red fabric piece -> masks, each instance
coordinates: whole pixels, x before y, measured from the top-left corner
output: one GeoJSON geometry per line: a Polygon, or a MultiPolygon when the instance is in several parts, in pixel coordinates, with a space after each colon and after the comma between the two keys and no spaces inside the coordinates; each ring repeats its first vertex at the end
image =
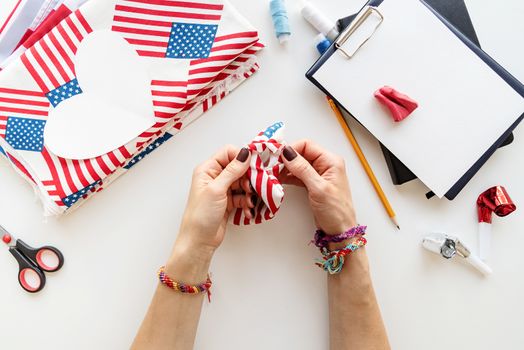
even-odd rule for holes
{"type": "Polygon", "coordinates": [[[34,33],[31,29],[27,29],[23,36],[13,51],[13,52],[17,50],[26,40],[31,37],[34,33]]]}
{"type": "Polygon", "coordinates": [[[412,99],[406,95],[401,93],[389,86],[382,87],[374,93],[375,98],[383,105],[389,109],[391,115],[395,122],[399,122],[403,120],[411,114],[418,106],[417,102],[412,99]]]}
{"type": "Polygon", "coordinates": [[[36,29],[30,36],[23,40],[23,44],[25,48],[29,49],[37,42],[53,29],[55,26],[72,13],[70,9],[65,5],[62,4],[57,10],[53,10],[47,17],[36,29]]]}

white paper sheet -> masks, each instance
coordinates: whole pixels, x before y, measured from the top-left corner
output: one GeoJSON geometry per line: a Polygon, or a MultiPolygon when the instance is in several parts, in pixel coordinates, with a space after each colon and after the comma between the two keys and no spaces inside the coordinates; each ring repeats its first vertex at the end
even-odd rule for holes
{"type": "Polygon", "coordinates": [[[323,86],[343,105],[381,142],[391,151],[431,189],[438,197],[442,197],[507,129],[524,111],[524,99],[508,85],[502,79],[465,45],[418,0],[386,0],[378,7],[385,19],[371,39],[349,60],[340,53],[335,53],[317,72],[314,77],[323,86]],[[419,102],[419,108],[405,120],[395,124],[386,109],[375,100],[372,92],[385,85],[389,85],[419,102]]]}
{"type": "MultiPolygon", "coordinates": [[[[155,124],[150,85],[151,79],[143,61],[133,49],[119,35],[107,30],[99,30],[88,36],[81,44],[75,59],[76,74],[83,92],[62,102],[59,108],[51,110],[45,127],[44,136],[47,146],[54,154],[67,159],[88,159],[103,155],[129,142],[155,124]]],[[[187,78],[187,74],[184,70],[182,78],[187,78]]]]}

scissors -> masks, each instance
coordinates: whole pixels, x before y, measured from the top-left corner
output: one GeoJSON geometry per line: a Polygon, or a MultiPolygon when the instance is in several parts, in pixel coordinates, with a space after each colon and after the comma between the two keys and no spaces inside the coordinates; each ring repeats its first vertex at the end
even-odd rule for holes
{"type": "Polygon", "coordinates": [[[64,259],[63,255],[57,248],[50,246],[45,246],[38,248],[34,248],[28,245],[20,239],[16,239],[10,234],[0,224],[0,233],[2,236],[2,241],[9,246],[9,251],[17,261],[19,265],[18,281],[22,288],[29,293],[35,293],[40,291],[45,287],[46,279],[44,272],[54,272],[59,270],[64,264],[64,259]]]}

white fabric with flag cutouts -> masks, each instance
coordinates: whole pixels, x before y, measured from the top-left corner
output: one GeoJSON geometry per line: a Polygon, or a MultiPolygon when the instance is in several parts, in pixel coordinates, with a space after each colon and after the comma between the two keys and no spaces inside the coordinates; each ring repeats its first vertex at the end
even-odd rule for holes
{"type": "Polygon", "coordinates": [[[258,70],[256,54],[262,48],[257,31],[225,0],[90,0],[67,16],[0,72],[0,151],[16,171],[30,182],[43,202],[46,215],[60,215],[75,208],[127,171],[218,102],[258,70]],[[114,140],[126,140],[118,145],[114,140]]]}
{"type": "Polygon", "coordinates": [[[234,213],[231,218],[232,223],[236,225],[243,225],[258,224],[273,218],[279,209],[284,197],[284,190],[277,178],[285,166],[282,160],[282,152],[285,145],[283,140],[284,132],[284,125],[281,121],[272,125],[257,135],[248,146],[251,153],[250,167],[247,172],[248,179],[258,198],[255,204],[253,217],[250,219],[246,217],[242,208],[237,209],[234,213]]]}

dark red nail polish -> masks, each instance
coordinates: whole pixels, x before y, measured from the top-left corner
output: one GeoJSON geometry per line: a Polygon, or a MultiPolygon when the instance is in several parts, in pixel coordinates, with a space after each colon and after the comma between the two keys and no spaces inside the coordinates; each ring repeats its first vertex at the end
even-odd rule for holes
{"type": "Polygon", "coordinates": [[[236,159],[242,163],[246,161],[249,155],[249,150],[246,148],[242,148],[240,152],[238,154],[236,159]]]}
{"type": "Polygon", "coordinates": [[[283,155],[286,160],[291,161],[295,159],[297,155],[297,154],[293,148],[289,146],[286,146],[283,151],[283,155]]]}
{"type": "Polygon", "coordinates": [[[251,196],[251,202],[254,203],[252,204],[256,206],[258,197],[256,196],[258,195],[254,194],[251,196]]]}

